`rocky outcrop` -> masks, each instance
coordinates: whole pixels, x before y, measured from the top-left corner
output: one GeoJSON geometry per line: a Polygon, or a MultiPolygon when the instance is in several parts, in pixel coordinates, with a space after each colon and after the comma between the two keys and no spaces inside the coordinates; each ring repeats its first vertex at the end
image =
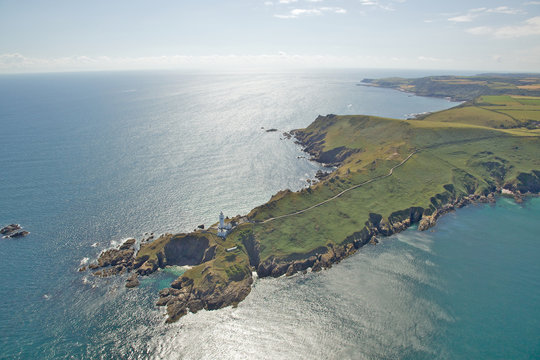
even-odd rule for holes
{"type": "Polygon", "coordinates": [[[349,243],[341,246],[330,244],[325,247],[320,248],[316,254],[307,257],[303,259],[292,260],[288,261],[284,259],[271,258],[259,264],[257,271],[258,276],[262,278],[270,276],[277,277],[284,275],[291,276],[298,272],[302,272],[310,268],[314,272],[331,267],[333,263],[336,263],[356,252],[357,248],[354,244],[349,243]]]}
{"type": "Polygon", "coordinates": [[[121,265],[125,267],[131,265],[133,261],[133,256],[136,251],[132,248],[125,248],[121,249],[110,249],[105,251],[99,256],[98,261],[98,265],[101,267],[105,267],[112,266],[121,265]]]}
{"type": "Polygon", "coordinates": [[[135,239],[128,239],[117,248],[114,248],[103,251],[98,258],[96,263],[92,263],[87,266],[80,267],[78,271],[98,270],[92,273],[95,276],[102,277],[106,277],[123,274],[128,271],[130,271],[134,268],[135,260],[134,256],[135,252],[134,248],[136,241],[135,239]]]}
{"type": "Polygon", "coordinates": [[[128,288],[132,288],[136,287],[140,284],[137,273],[132,273],[128,278],[125,285],[128,288]]]}
{"type": "Polygon", "coordinates": [[[23,230],[19,230],[21,231],[17,231],[9,235],[3,237],[12,238],[18,238],[27,236],[30,232],[23,230]]]}
{"type": "Polygon", "coordinates": [[[160,291],[156,306],[166,306],[168,316],[167,323],[175,322],[189,311],[195,313],[201,309],[213,310],[232,305],[234,306],[244,299],[250,293],[253,280],[250,275],[238,281],[223,282],[215,281],[212,272],[203,271],[205,274],[199,285],[195,286],[193,280],[189,278],[181,277],[171,284],[171,288],[167,288],[160,291]]]}
{"type": "Polygon", "coordinates": [[[5,235],[12,233],[21,229],[23,228],[18,224],[10,224],[0,229],[0,234],[5,235]]]}
{"type": "Polygon", "coordinates": [[[119,247],[119,250],[126,250],[130,249],[135,245],[136,241],[136,239],[132,238],[128,239],[119,247]]]}
{"type": "Polygon", "coordinates": [[[438,218],[443,215],[458,208],[461,208],[466,205],[473,203],[481,203],[496,202],[495,193],[490,193],[486,195],[471,194],[471,195],[464,196],[454,200],[447,204],[445,204],[430,214],[423,216],[419,224],[418,228],[420,231],[424,231],[434,226],[438,218]]]}
{"type": "Polygon", "coordinates": [[[0,235],[3,235],[3,238],[18,238],[23,237],[28,235],[29,233],[28,231],[22,230],[22,227],[18,224],[10,224],[0,229],[0,235]]]}
{"type": "Polygon", "coordinates": [[[124,274],[127,270],[127,268],[121,265],[116,265],[118,266],[115,266],[104,268],[93,273],[94,276],[103,277],[109,277],[111,276],[124,274]]]}
{"type": "Polygon", "coordinates": [[[140,265],[133,268],[135,268],[137,273],[142,276],[149,275],[156,271],[159,267],[158,266],[158,262],[151,260],[141,261],[145,259],[145,257],[143,257],[139,259],[139,261],[140,265]]]}

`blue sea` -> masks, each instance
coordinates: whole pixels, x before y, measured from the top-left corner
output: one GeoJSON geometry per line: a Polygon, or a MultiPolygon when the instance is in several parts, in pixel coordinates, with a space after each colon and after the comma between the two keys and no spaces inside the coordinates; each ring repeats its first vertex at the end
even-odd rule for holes
{"type": "Polygon", "coordinates": [[[285,278],[255,280],[251,294],[238,307],[189,314],[173,325],[165,325],[164,309],[154,306],[159,289],[167,286],[183,270],[171,269],[146,277],[138,289],[126,290],[123,278],[99,279],[77,271],[78,267],[96,259],[100,252],[130,237],[140,238],[145,233],[188,232],[198,225],[215,223],[220,210],[229,216],[246,213],[281,189],[300,190],[321,166],[308,160],[294,141],[285,139],[281,132],[308,126],[319,114],[367,114],[403,118],[411,114],[448,108],[456,104],[443,99],[419,97],[396,91],[355,85],[366,77],[431,75],[420,71],[345,70],[263,74],[159,72],[115,72],[0,75],[0,226],[19,222],[31,235],[20,239],[0,239],[0,359],[281,359],[539,359],[540,351],[540,198],[529,199],[522,205],[503,197],[494,205],[473,205],[442,217],[436,227],[423,233],[413,228],[361,250],[328,271],[285,278]]]}

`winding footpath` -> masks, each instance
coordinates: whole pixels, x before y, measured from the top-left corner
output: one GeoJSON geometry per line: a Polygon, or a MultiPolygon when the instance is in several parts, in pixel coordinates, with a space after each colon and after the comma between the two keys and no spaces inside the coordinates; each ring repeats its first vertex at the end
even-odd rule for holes
{"type": "Polygon", "coordinates": [[[266,220],[259,222],[259,224],[267,223],[268,222],[279,219],[293,216],[301,214],[314,208],[318,207],[338,198],[339,197],[348,192],[355,189],[373,182],[387,177],[392,176],[394,169],[398,168],[408,161],[413,155],[420,151],[418,148],[411,153],[401,162],[390,169],[388,174],[375,177],[362,183],[358,184],[344,190],[332,197],[328,199],[302,210],[297,211],[292,213],[266,219],[266,220]]]}

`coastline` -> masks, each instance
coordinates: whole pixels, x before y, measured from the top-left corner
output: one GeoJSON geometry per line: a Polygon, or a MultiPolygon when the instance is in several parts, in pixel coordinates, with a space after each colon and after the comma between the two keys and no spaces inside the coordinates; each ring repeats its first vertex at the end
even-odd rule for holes
{"type": "MultiPolygon", "coordinates": [[[[441,216],[470,204],[493,203],[501,196],[512,196],[516,202],[521,202],[528,197],[537,196],[538,192],[529,192],[524,194],[514,189],[499,188],[481,195],[472,194],[450,198],[448,202],[440,205],[431,215],[424,215],[425,209],[413,206],[404,210],[395,210],[392,222],[384,222],[381,215],[372,213],[365,227],[344,239],[341,245],[329,245],[299,259],[284,260],[273,257],[261,262],[260,257],[259,245],[252,237],[246,236],[241,240],[250,263],[245,265],[243,276],[233,281],[226,281],[220,286],[217,282],[208,288],[198,288],[191,279],[181,276],[168,287],[160,291],[156,306],[167,306],[168,323],[173,323],[189,312],[195,313],[203,309],[214,310],[229,306],[235,306],[249,295],[253,281],[251,269],[255,270],[258,278],[290,276],[300,272],[316,272],[328,269],[342,260],[356,253],[358,249],[369,244],[375,245],[379,242],[378,238],[390,236],[408,229],[412,225],[417,224],[420,231],[424,231],[434,227],[441,216]]],[[[130,273],[126,281],[126,287],[131,288],[139,286],[138,276],[147,276],[167,265],[164,254],[158,253],[157,262],[148,261],[148,256],[142,256],[133,249],[136,239],[130,238],[116,249],[110,249],[103,251],[98,259],[98,264],[91,264],[88,269],[97,270],[93,275],[105,277],[130,273]]],[[[209,231],[203,230],[185,234],[165,234],[155,240],[151,239],[147,244],[167,240],[179,236],[183,239],[200,238],[214,238],[215,244],[209,243],[196,254],[188,254],[188,256],[200,257],[190,265],[203,265],[211,260],[218,246],[225,248],[225,244],[218,244],[215,235],[209,231]]],[[[312,159],[321,163],[317,157],[317,152],[306,150],[307,146],[295,137],[312,159]]],[[[88,270],[86,266],[79,269],[79,271],[88,270]]],[[[257,222],[248,221],[256,226],[257,222]]],[[[249,215],[240,217],[249,219],[249,215]]]]}
{"type": "MultiPolygon", "coordinates": [[[[435,226],[439,217],[468,205],[486,203],[495,203],[500,196],[511,196],[516,203],[521,203],[528,197],[537,197],[540,193],[528,191],[522,194],[519,190],[499,187],[492,191],[481,195],[477,194],[472,194],[450,198],[449,202],[441,204],[430,216],[422,214],[424,209],[413,206],[404,210],[397,209],[392,212],[400,215],[393,218],[395,221],[388,223],[382,223],[382,215],[370,213],[370,218],[363,229],[346,238],[344,246],[330,246],[325,249],[318,249],[319,253],[312,255],[306,259],[287,262],[277,262],[273,259],[259,264],[257,268],[257,273],[259,278],[270,277],[291,276],[298,272],[305,272],[310,269],[314,272],[330,268],[345,258],[354,254],[360,248],[368,244],[378,244],[378,237],[387,237],[405,230],[414,224],[418,224],[418,231],[425,231],[435,226]]],[[[311,160],[326,165],[326,162],[321,161],[320,151],[309,144],[305,143],[302,137],[297,137],[301,130],[293,130],[289,133],[294,135],[297,143],[302,145],[304,151],[311,156],[311,160]]],[[[393,169],[403,164],[419,150],[415,150],[402,162],[392,168],[389,174],[372,179],[368,182],[391,175],[393,169]]],[[[305,210],[301,210],[295,213],[283,216],[295,215],[305,210]]],[[[333,165],[339,166],[340,161],[335,161],[333,165]]],[[[347,191],[357,187],[358,185],[347,190],[347,191]]],[[[341,193],[334,197],[341,196],[341,193]]]]}
{"type": "Polygon", "coordinates": [[[415,223],[421,232],[433,227],[441,216],[469,204],[495,202],[499,194],[512,195],[518,203],[526,196],[540,193],[540,173],[536,159],[528,160],[537,149],[537,133],[512,132],[483,125],[383,118],[362,115],[340,116],[332,114],[318,117],[307,128],[289,131],[313,161],[337,167],[318,182],[296,192],[281,190],[265,203],[252,209],[247,215],[225,220],[231,229],[226,236],[218,236],[217,225],[185,234],[165,234],[151,241],[141,241],[140,249],[136,250],[136,239],[130,239],[119,247],[103,251],[96,262],[78,271],[93,270],[93,275],[104,277],[131,273],[126,283],[127,288],[137,287],[139,276],[146,276],[169,265],[194,266],[160,292],[156,305],[167,307],[168,323],[175,322],[189,312],[195,313],[203,309],[212,310],[238,304],[250,294],[254,270],[259,278],[289,276],[310,270],[316,272],[331,267],[367,244],[377,244],[378,238],[403,231],[415,223]],[[426,181],[425,176],[431,186],[415,187],[404,194],[399,188],[406,184],[426,181]],[[375,202],[375,208],[353,201],[355,196],[365,196],[375,202]],[[393,171],[409,161],[414,161],[396,178],[393,171]],[[350,191],[369,184],[372,189],[356,192],[350,191]],[[341,223],[332,227],[336,210],[341,223]],[[458,165],[454,164],[456,155],[463,158],[458,165]],[[300,219],[291,223],[288,219],[296,216],[300,219]],[[319,233],[319,224],[327,231],[319,233]],[[384,178],[385,185],[376,186],[384,178]],[[511,162],[506,158],[511,150],[511,162]],[[330,205],[323,210],[319,209],[326,204],[330,205]],[[353,216],[360,220],[349,221],[353,216]]]}

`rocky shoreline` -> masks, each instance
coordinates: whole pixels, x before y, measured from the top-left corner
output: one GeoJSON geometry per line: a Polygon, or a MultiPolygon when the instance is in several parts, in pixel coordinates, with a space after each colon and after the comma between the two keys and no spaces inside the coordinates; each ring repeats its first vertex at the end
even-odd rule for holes
{"type": "MultiPolygon", "coordinates": [[[[342,245],[337,246],[329,244],[329,247],[318,249],[317,253],[301,260],[287,261],[282,261],[272,258],[258,264],[257,273],[260,278],[269,277],[291,276],[299,272],[307,272],[310,267],[312,272],[331,268],[335,264],[355,253],[360,248],[365,245],[378,243],[380,238],[389,236],[404,231],[414,224],[418,224],[418,230],[425,231],[436,225],[436,221],[443,215],[470,204],[494,203],[501,192],[500,190],[484,195],[473,194],[455,199],[439,208],[430,215],[423,215],[424,209],[416,207],[412,207],[399,213],[408,215],[403,218],[391,222],[381,221],[383,217],[378,214],[370,214],[370,219],[362,230],[346,238],[342,245]]],[[[514,198],[518,201],[523,201],[523,197],[535,194],[523,194],[517,193],[514,198]]]]}
{"type": "MultiPolygon", "coordinates": [[[[379,238],[403,231],[415,223],[421,232],[433,227],[441,216],[469,204],[494,202],[500,194],[513,196],[517,202],[521,202],[523,197],[540,193],[540,171],[519,174],[509,182],[503,182],[504,174],[497,162],[485,160],[485,169],[490,171],[484,187],[478,187],[477,182],[460,183],[453,180],[447,184],[441,184],[441,191],[430,197],[425,195],[425,205],[395,210],[390,214],[369,213],[367,221],[357,229],[350,229],[350,233],[344,239],[335,239],[307,252],[295,253],[261,258],[261,245],[254,229],[265,222],[257,218],[257,208],[245,216],[226,220],[234,227],[226,237],[217,236],[217,225],[205,229],[203,225],[188,234],[167,234],[140,240],[128,239],[119,246],[102,252],[96,261],[78,271],[91,271],[95,277],[105,277],[126,274],[126,288],[138,287],[140,276],[147,276],[169,265],[183,266],[188,265],[193,267],[172,282],[169,288],[161,290],[156,305],[167,307],[167,322],[173,322],[190,312],[194,313],[203,309],[212,310],[238,304],[250,293],[253,280],[252,272],[256,271],[258,278],[288,276],[309,271],[316,272],[328,268],[354,253],[364,245],[378,243],[379,238]]],[[[360,152],[360,148],[352,149],[341,146],[327,150],[324,133],[303,129],[289,132],[310,156],[312,160],[339,168],[360,152]]],[[[340,119],[336,115],[318,116],[313,125],[324,130],[340,119]]],[[[334,182],[337,173],[319,173],[316,177],[324,184],[334,182]]],[[[290,190],[283,190],[260,208],[271,206],[275,201],[289,195],[290,190]]],[[[467,179],[475,177],[462,175],[467,179]]],[[[267,221],[274,219],[267,217],[267,221]]]]}
{"type": "MultiPolygon", "coordinates": [[[[457,194],[451,185],[444,185],[446,192],[432,197],[432,206],[427,208],[413,207],[393,212],[387,219],[379,214],[371,213],[363,228],[344,239],[336,245],[332,244],[318,248],[307,254],[291,254],[291,258],[281,258],[271,257],[260,262],[260,245],[253,236],[244,236],[241,241],[244,253],[238,254],[246,257],[246,263],[240,272],[234,276],[224,279],[212,267],[216,257],[216,252],[225,250],[226,244],[211,231],[200,229],[188,234],[165,234],[157,238],[141,239],[140,246],[145,249],[155,248],[155,258],[151,258],[146,251],[136,250],[137,242],[134,238],[128,239],[118,247],[103,251],[94,263],[81,267],[79,271],[92,271],[94,276],[105,277],[130,273],[124,285],[128,288],[136,288],[139,284],[139,277],[148,275],[168,265],[183,265],[202,266],[200,273],[202,280],[196,283],[190,278],[182,275],[172,282],[170,287],[160,291],[156,306],[166,306],[168,315],[167,323],[175,322],[189,312],[195,313],[202,309],[211,310],[238,304],[250,293],[253,280],[252,271],[256,271],[258,278],[288,276],[309,271],[316,272],[326,269],[355,253],[362,246],[378,243],[380,237],[393,235],[405,230],[415,223],[421,232],[433,227],[442,215],[470,204],[495,202],[500,194],[513,196],[518,203],[526,196],[540,193],[540,171],[529,174],[519,174],[519,184],[506,184],[483,194],[457,194]]],[[[322,143],[306,144],[300,129],[291,132],[315,161],[324,162],[328,160],[337,166],[348,156],[347,150],[325,155],[322,151],[322,143]]]]}
{"type": "MultiPolygon", "coordinates": [[[[424,231],[433,227],[441,216],[470,204],[481,203],[494,203],[503,189],[498,189],[486,195],[473,194],[455,198],[440,207],[429,215],[425,215],[426,209],[415,207],[394,213],[390,221],[384,221],[381,215],[372,213],[364,228],[348,237],[339,245],[330,245],[321,248],[312,254],[306,254],[304,258],[291,260],[271,258],[262,262],[258,261],[258,245],[253,238],[245,238],[243,242],[249,256],[252,269],[256,271],[258,278],[288,276],[299,273],[316,272],[329,268],[355,253],[358,249],[368,244],[377,244],[380,238],[392,235],[405,230],[414,224],[418,224],[418,230],[424,231]]],[[[181,276],[171,283],[171,287],[160,291],[156,306],[163,306],[167,308],[167,323],[175,322],[189,312],[195,313],[203,309],[213,310],[237,304],[250,294],[253,278],[250,270],[238,278],[226,282],[214,281],[209,265],[201,273],[207,274],[204,286],[196,286],[192,279],[181,276]]],[[[138,257],[135,249],[136,239],[130,238],[118,247],[103,251],[95,263],[81,267],[79,271],[92,271],[94,276],[105,277],[129,273],[125,286],[133,289],[139,285],[139,277],[149,275],[166,265],[159,262],[154,265],[148,265],[146,256],[138,257]]],[[[213,254],[202,257],[196,265],[206,264],[213,260],[213,254]]],[[[198,250],[207,255],[213,251],[210,243],[198,250]]],[[[515,198],[522,202],[523,197],[531,194],[523,194],[519,192],[511,192],[515,198]]],[[[155,240],[173,235],[165,234],[155,240]]]]}

